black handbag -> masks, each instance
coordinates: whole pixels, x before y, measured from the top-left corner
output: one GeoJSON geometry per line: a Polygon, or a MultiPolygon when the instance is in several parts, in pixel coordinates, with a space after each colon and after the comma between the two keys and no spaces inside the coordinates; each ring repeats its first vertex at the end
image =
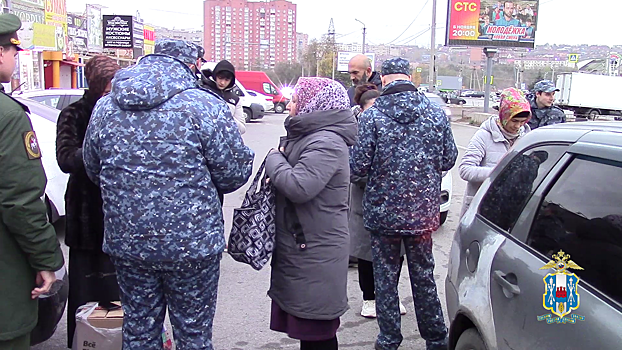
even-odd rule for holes
{"type": "Polygon", "coordinates": [[[265,158],[246,194],[241,207],[234,209],[231,231],[228,242],[228,252],[234,260],[251,265],[256,270],[261,270],[269,260],[272,254],[275,244],[276,227],[275,222],[276,217],[275,190],[273,184],[268,182],[265,172],[265,158]]]}

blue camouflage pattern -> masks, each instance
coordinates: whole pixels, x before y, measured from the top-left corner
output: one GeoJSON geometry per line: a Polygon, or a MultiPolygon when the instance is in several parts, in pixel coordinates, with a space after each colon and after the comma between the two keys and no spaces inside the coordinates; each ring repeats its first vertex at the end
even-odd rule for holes
{"type": "Polygon", "coordinates": [[[400,74],[411,75],[410,65],[409,61],[403,58],[393,58],[383,62],[381,69],[381,75],[400,74]]]}
{"type": "Polygon", "coordinates": [[[371,240],[376,300],[376,307],[377,319],[380,331],[376,344],[376,350],[394,350],[399,347],[403,339],[401,332],[401,318],[399,306],[398,283],[402,262],[400,258],[400,252],[403,241],[405,247],[408,267],[415,308],[416,318],[419,332],[426,343],[426,350],[447,349],[448,333],[445,323],[434,277],[434,269],[435,265],[432,248],[433,244],[431,233],[419,236],[389,236],[376,232],[371,232],[371,240]]]}
{"type": "Polygon", "coordinates": [[[157,41],[155,45],[154,52],[156,54],[167,55],[175,58],[181,61],[186,64],[196,64],[197,59],[203,55],[199,56],[201,47],[193,43],[181,40],[167,39],[163,39],[157,41]]]}
{"type": "Polygon", "coordinates": [[[397,80],[387,85],[384,91],[371,108],[367,109],[359,118],[358,142],[351,150],[350,166],[352,175],[360,177],[369,177],[363,200],[364,227],[371,231],[379,231],[389,235],[416,235],[433,231],[438,228],[442,171],[450,170],[454,166],[458,153],[449,120],[440,106],[430,102],[424,94],[416,91],[414,84],[405,80],[397,80]],[[411,90],[392,93],[406,89],[411,90]]]}
{"type": "Polygon", "coordinates": [[[544,80],[537,82],[534,86],[534,92],[549,92],[560,91],[560,90],[556,88],[555,84],[552,81],[548,80],[544,80]]]}
{"type": "Polygon", "coordinates": [[[531,108],[532,116],[528,123],[529,127],[533,130],[540,127],[562,123],[566,123],[566,116],[562,109],[554,105],[550,106],[552,107],[539,108],[536,102],[536,94],[530,94],[526,96],[526,97],[530,104],[531,108]]]}
{"type": "Polygon", "coordinates": [[[221,255],[217,254],[203,260],[180,262],[142,262],[113,258],[121,291],[121,300],[124,313],[123,330],[123,350],[162,350],[162,328],[167,306],[177,349],[188,350],[212,350],[212,328],[216,307],[221,255]]]}
{"type": "Polygon", "coordinates": [[[118,72],[113,80],[111,93],[98,101],[87,129],[83,150],[84,163],[88,176],[101,187],[104,213],[104,252],[116,258],[147,261],[167,261],[200,260],[223,251],[225,246],[223,214],[217,192],[230,193],[243,186],[251,175],[254,152],[245,146],[228,106],[215,96],[198,88],[196,76],[184,63],[171,57],[162,55],[147,55],[136,65],[118,72]]]}

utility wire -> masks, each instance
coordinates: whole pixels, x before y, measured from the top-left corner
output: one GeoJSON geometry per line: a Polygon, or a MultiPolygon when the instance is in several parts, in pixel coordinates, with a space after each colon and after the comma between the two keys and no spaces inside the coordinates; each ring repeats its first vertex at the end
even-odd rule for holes
{"type": "Polygon", "coordinates": [[[426,2],[421,9],[415,18],[401,34],[396,38],[388,43],[386,44],[391,44],[396,41],[411,27],[421,14],[427,5],[429,1],[430,0],[426,0],[426,2]]]}

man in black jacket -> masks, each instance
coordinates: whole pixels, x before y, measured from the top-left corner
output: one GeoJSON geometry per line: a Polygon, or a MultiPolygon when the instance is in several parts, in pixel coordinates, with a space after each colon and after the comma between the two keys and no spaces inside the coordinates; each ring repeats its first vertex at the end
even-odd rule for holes
{"type": "Polygon", "coordinates": [[[245,125],[246,120],[241,103],[240,98],[235,92],[235,68],[228,60],[222,60],[217,64],[213,70],[206,69],[200,72],[200,86],[213,92],[224,100],[231,109],[231,113],[238,127],[240,134],[244,134],[246,130],[245,125]]]}
{"type": "Polygon", "coordinates": [[[351,107],[355,106],[354,98],[356,87],[368,83],[372,83],[376,85],[379,91],[382,91],[382,84],[380,74],[374,71],[370,60],[366,55],[358,54],[349,61],[348,68],[348,72],[353,84],[348,90],[348,95],[350,99],[351,107]]]}

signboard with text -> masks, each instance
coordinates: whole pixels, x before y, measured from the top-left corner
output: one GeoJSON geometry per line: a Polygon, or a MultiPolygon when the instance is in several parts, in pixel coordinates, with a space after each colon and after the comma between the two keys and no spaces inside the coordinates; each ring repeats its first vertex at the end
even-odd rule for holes
{"type": "Polygon", "coordinates": [[[104,15],[103,18],[103,48],[134,49],[133,34],[133,16],[128,16],[104,15]]]}
{"type": "Polygon", "coordinates": [[[89,51],[94,52],[101,53],[103,50],[103,40],[102,35],[103,31],[102,16],[100,8],[92,5],[86,5],[86,14],[87,28],[88,38],[87,42],[89,51]]]}
{"type": "MultiPolygon", "coordinates": [[[[337,71],[342,72],[348,72],[348,66],[350,59],[359,54],[359,52],[340,52],[338,53],[337,64],[337,71]]],[[[366,53],[365,55],[370,59],[371,63],[371,67],[375,67],[375,54],[373,53],[366,53]]]]}
{"type": "Polygon", "coordinates": [[[81,16],[73,15],[69,14],[67,18],[68,30],[68,48],[70,52],[75,52],[88,53],[88,37],[87,22],[85,17],[81,16]]]}
{"type": "Polygon", "coordinates": [[[446,46],[472,46],[533,48],[537,25],[539,0],[502,1],[482,0],[449,0],[446,39],[446,46]]]}

